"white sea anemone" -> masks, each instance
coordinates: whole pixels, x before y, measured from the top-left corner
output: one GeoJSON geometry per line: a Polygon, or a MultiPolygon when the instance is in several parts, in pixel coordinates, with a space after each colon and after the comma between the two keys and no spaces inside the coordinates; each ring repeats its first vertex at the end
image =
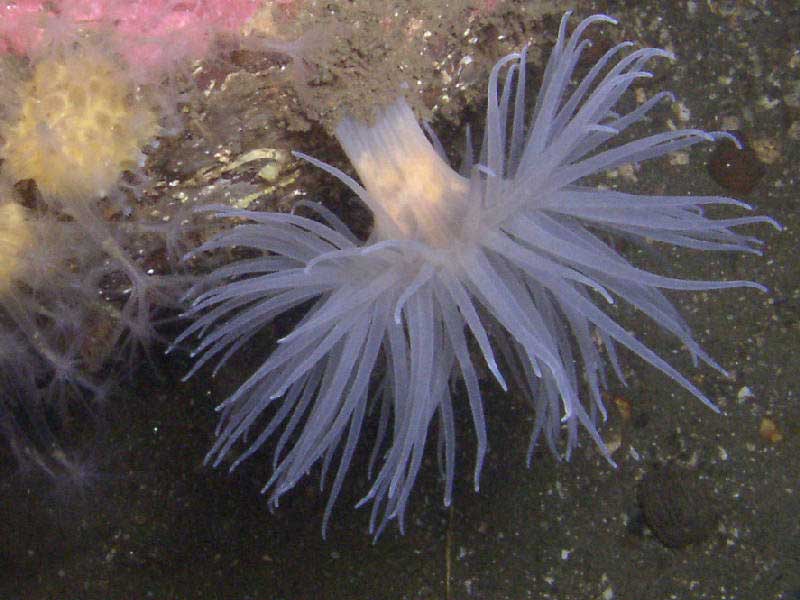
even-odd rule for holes
{"type": "Polygon", "coordinates": [[[323,523],[324,528],[359,440],[365,415],[373,403],[380,406],[370,472],[371,486],[360,504],[372,501],[371,531],[378,532],[394,517],[403,530],[403,513],[422,461],[432,420],[437,419],[445,478],[444,502],[449,505],[453,487],[456,437],[451,381],[462,379],[477,438],[474,478],[476,490],[487,446],[486,425],[472,342],[503,389],[507,385],[495,352],[502,352],[507,368],[521,372],[536,412],[531,445],[543,436],[554,452],[570,455],[582,426],[608,456],[596,425],[605,415],[602,398],[607,361],[621,379],[615,346],[624,345],[712,408],[712,403],[698,388],[597,306],[623,299],[677,338],[694,359],[725,373],[700,347],[661,289],[692,290],[762,286],[748,281],[696,281],[664,277],[633,266],[604,241],[611,232],[699,250],[758,252],[758,240],[733,232],[734,226],[775,221],[763,216],[716,220],[703,216],[703,205],[749,206],[727,197],[640,196],[579,185],[583,178],[628,163],[650,159],[726,135],[695,130],[668,131],[614,145],[606,145],[670,94],[659,93],[633,110],[619,114],[619,100],[636,80],[651,76],[643,67],[653,58],[671,56],[665,50],[644,48],[619,57],[629,42],[610,49],[576,86],[571,80],[582,51],[590,44],[580,36],[591,23],[616,21],[602,14],[587,18],[567,37],[565,14],[531,119],[525,121],[525,50],[502,58],[490,73],[485,136],[477,163],[468,157],[461,175],[449,168],[438,141],[429,142],[403,99],[382,111],[372,126],[346,118],[335,131],[363,185],[333,167],[298,153],[347,184],[374,213],[374,230],[362,244],[326,209],[317,208],[328,225],[292,214],[260,213],[217,207],[219,216],[249,220],[207,243],[202,250],[238,246],[264,254],[226,266],[210,274],[210,287],[196,297],[190,313],[197,319],[181,337],[201,335],[194,372],[210,359],[219,359],[218,369],[269,323],[296,306],[311,304],[305,316],[235,393],[222,403],[218,438],[206,459],[217,466],[240,441],[247,447],[230,468],[234,468],[274,437],[274,473],[264,488],[273,504],[321,459],[323,479],[333,459],[339,458],[323,523]]]}

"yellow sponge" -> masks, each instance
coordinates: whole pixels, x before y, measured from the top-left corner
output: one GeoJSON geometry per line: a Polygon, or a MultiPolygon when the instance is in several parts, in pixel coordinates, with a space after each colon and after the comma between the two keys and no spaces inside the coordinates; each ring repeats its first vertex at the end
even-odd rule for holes
{"type": "Polygon", "coordinates": [[[27,210],[22,206],[14,202],[0,203],[0,297],[12,286],[12,279],[21,269],[24,264],[24,255],[32,244],[33,238],[27,218],[27,210]]]}
{"type": "Polygon", "coordinates": [[[84,50],[66,54],[62,53],[43,59],[35,66],[32,78],[23,85],[20,94],[18,119],[4,132],[6,140],[2,153],[5,158],[4,170],[15,180],[33,178],[43,193],[67,200],[91,199],[105,194],[116,182],[123,171],[135,169],[143,164],[142,148],[158,131],[157,117],[151,108],[137,96],[136,87],[125,75],[116,62],[99,51],[84,50]]]}

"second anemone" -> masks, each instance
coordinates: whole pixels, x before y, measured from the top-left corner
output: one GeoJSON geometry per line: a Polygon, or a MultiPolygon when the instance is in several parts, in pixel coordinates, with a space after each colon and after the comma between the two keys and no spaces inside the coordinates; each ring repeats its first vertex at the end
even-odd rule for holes
{"type": "Polygon", "coordinates": [[[664,277],[634,266],[605,241],[614,234],[699,250],[758,252],[759,240],[732,231],[737,226],[774,220],[756,216],[713,220],[703,215],[705,205],[749,206],[730,197],[633,195],[580,184],[587,177],[623,165],[657,157],[727,135],[691,129],[664,132],[609,145],[670,94],[662,91],[629,112],[620,111],[620,100],[634,82],[650,76],[644,65],[670,53],[649,47],[624,54],[629,42],[609,49],[577,84],[571,79],[588,41],[581,36],[592,23],[616,21],[603,15],[588,17],[567,36],[568,13],[563,20],[531,118],[526,118],[526,51],[506,56],[495,65],[489,78],[486,128],[477,158],[469,144],[460,174],[449,167],[439,142],[428,140],[403,99],[383,110],[372,126],[345,117],[335,132],[362,183],[312,157],[296,154],[341,179],[374,214],[373,233],[362,243],[325,208],[318,208],[327,224],[292,214],[260,213],[218,206],[218,216],[248,221],[210,240],[201,251],[244,246],[261,254],[213,271],[189,311],[194,321],[179,339],[199,335],[194,372],[213,358],[221,366],[267,325],[296,306],[311,305],[307,313],[241,387],[221,404],[218,437],[206,460],[217,465],[242,442],[246,450],[230,465],[233,469],[271,440],[274,472],[264,488],[273,505],[320,461],[323,475],[338,460],[323,521],[324,529],[359,441],[367,412],[375,405],[378,423],[370,465],[370,487],[360,504],[373,502],[369,529],[376,534],[395,517],[403,531],[405,511],[435,420],[442,450],[445,506],[451,501],[455,467],[456,429],[451,381],[462,380],[478,444],[473,476],[476,490],[488,444],[476,356],[480,356],[501,387],[506,388],[505,372],[519,373],[536,412],[530,448],[542,438],[556,454],[571,455],[582,427],[611,461],[597,428],[606,413],[602,400],[607,364],[622,379],[616,348],[623,345],[712,408],[702,391],[599,307],[620,299],[642,312],[686,347],[693,360],[725,372],[697,343],[690,330],[661,290],[702,290],[762,286],[748,281],[700,281],[664,277]]]}

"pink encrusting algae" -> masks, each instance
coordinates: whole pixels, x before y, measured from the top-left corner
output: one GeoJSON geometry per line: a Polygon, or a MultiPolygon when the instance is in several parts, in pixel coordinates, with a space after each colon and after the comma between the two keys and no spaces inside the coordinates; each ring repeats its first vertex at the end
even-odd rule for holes
{"type": "Polygon", "coordinates": [[[263,0],[21,0],[4,2],[0,10],[0,51],[12,51],[22,54],[35,53],[42,45],[50,42],[53,34],[52,22],[57,21],[61,31],[73,28],[92,29],[110,29],[120,52],[125,60],[138,67],[157,71],[182,61],[199,59],[204,56],[215,34],[228,31],[238,31],[261,7],[263,0]]]}

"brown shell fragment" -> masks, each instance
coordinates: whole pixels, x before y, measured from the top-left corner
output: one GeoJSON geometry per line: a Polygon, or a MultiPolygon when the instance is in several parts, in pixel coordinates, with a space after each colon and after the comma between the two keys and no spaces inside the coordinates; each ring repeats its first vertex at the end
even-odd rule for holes
{"type": "Polygon", "coordinates": [[[641,482],[638,491],[638,501],[646,524],[664,545],[671,548],[681,548],[707,540],[716,528],[719,517],[708,482],[700,479],[696,472],[671,463],[659,468],[654,468],[647,473],[641,482]]]}

